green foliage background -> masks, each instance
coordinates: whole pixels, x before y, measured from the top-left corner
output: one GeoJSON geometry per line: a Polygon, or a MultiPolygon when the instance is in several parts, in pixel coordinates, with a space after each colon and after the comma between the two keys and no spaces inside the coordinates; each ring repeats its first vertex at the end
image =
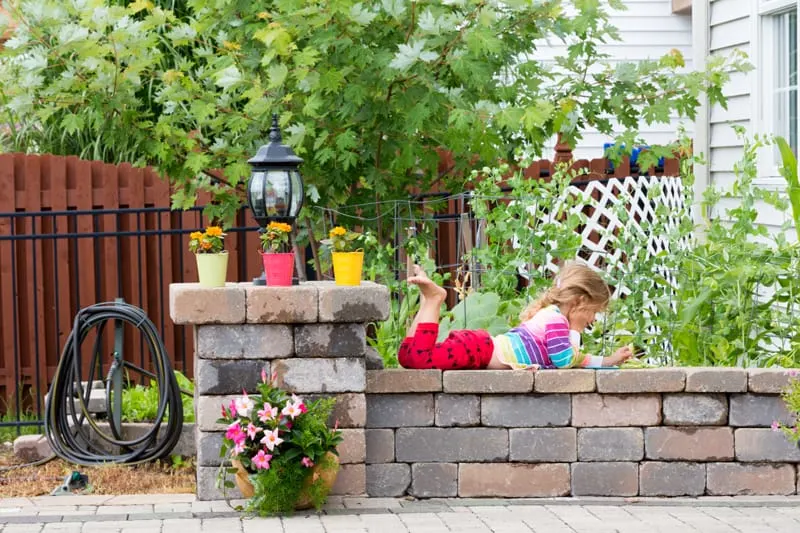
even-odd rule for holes
{"type": "MultiPolygon", "coordinates": [[[[611,136],[615,128],[632,141],[643,124],[669,122],[672,116],[693,118],[704,90],[712,103],[723,101],[721,89],[731,70],[747,68],[742,56],[709,59],[705,72],[685,71],[682,55],[674,50],[658,60],[604,66],[600,46],[620,39],[609,19],[610,9],[625,9],[621,0],[477,0],[357,2],[353,0],[137,0],[130,3],[102,0],[20,0],[6,5],[18,26],[0,53],[0,123],[11,125],[1,138],[5,150],[78,155],[85,158],[156,166],[174,185],[173,207],[190,208],[200,190],[210,191],[213,201],[205,207],[208,216],[230,222],[242,200],[248,159],[267,138],[270,114],[277,111],[287,141],[302,158],[309,202],[327,206],[404,197],[412,186],[425,190],[446,178],[439,175],[440,148],[453,152],[456,180],[464,169],[510,157],[520,144],[537,154],[556,132],[575,143],[589,126],[611,136]],[[552,64],[535,58],[543,38],[566,45],[566,53],[552,64]]],[[[378,211],[380,203],[364,209],[378,211]]]]}

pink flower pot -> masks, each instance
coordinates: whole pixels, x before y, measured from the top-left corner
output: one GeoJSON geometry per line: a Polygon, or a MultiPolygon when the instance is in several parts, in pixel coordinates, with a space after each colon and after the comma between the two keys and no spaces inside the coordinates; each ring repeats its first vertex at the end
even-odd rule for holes
{"type": "Polygon", "coordinates": [[[294,269],[294,252],[288,253],[262,253],[262,257],[267,286],[292,286],[292,277],[294,269]]]}

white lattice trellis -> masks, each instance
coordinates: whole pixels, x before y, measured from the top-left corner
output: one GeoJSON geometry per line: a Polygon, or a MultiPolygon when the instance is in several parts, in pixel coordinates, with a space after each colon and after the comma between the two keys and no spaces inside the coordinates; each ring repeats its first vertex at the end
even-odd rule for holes
{"type": "MultiPolygon", "coordinates": [[[[582,197],[586,200],[569,210],[575,213],[583,213],[588,217],[580,232],[581,238],[580,255],[587,264],[597,270],[607,270],[610,265],[620,270],[617,274],[622,276],[632,268],[624,262],[619,235],[624,232],[635,237],[635,246],[645,246],[647,255],[652,258],[671,251],[669,235],[651,233],[651,228],[656,226],[669,232],[677,230],[686,212],[684,185],[679,177],[646,176],[611,178],[605,180],[592,180],[577,185],[573,184],[565,192],[565,198],[570,195],[582,197]],[[619,215],[624,211],[626,220],[621,220],[619,215]]],[[[548,254],[546,264],[539,267],[556,274],[559,268],[552,255],[548,254]]],[[[626,295],[630,292],[624,284],[617,287],[618,294],[626,295]]],[[[674,283],[671,272],[663,271],[665,278],[674,283]]],[[[529,210],[532,214],[536,212],[536,206],[531,206],[529,210]]],[[[557,205],[549,213],[559,212],[557,205]]],[[[525,277],[528,271],[521,269],[520,273],[525,277]]],[[[552,218],[542,222],[553,223],[552,218]]],[[[517,240],[515,247],[521,246],[517,240]]]]}

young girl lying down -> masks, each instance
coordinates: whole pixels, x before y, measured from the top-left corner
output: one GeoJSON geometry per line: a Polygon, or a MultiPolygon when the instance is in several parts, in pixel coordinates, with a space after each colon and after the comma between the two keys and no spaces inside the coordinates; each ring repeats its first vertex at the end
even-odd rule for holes
{"type": "Polygon", "coordinates": [[[629,347],[622,347],[609,357],[593,356],[579,352],[580,332],[593,323],[596,314],[606,309],[611,296],[609,288],[600,276],[588,267],[577,263],[570,263],[563,267],[554,281],[554,285],[522,312],[520,325],[505,333],[493,337],[485,330],[453,330],[443,342],[437,343],[441,305],[446,297],[446,290],[433,282],[418,265],[414,267],[414,275],[406,281],[419,287],[421,294],[420,308],[400,347],[398,359],[401,366],[411,369],[521,369],[581,367],[596,368],[619,365],[634,355],[629,347]]]}

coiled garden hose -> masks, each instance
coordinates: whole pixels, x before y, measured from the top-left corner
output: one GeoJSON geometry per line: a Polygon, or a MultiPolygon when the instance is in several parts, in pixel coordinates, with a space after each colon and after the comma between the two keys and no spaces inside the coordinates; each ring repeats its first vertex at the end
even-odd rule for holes
{"type": "Polygon", "coordinates": [[[68,462],[83,465],[108,464],[138,464],[167,457],[179,440],[183,424],[183,410],[180,390],[163,343],[154,325],[142,310],[120,300],[113,302],[99,303],[80,310],[75,317],[73,328],[66,342],[45,406],[45,433],[54,453],[68,462]],[[147,432],[130,440],[123,440],[121,426],[122,377],[127,368],[154,379],[159,391],[159,403],[155,420],[147,432]],[[103,332],[108,321],[114,321],[115,345],[110,369],[106,377],[106,401],[110,433],[100,426],[88,409],[93,384],[100,367],[103,332]],[[154,372],[149,372],[124,359],[122,355],[124,323],[128,323],[141,332],[154,372]],[[80,346],[93,329],[97,328],[91,364],[85,370],[82,366],[80,346]],[[108,449],[117,451],[111,454],[108,449]]]}

